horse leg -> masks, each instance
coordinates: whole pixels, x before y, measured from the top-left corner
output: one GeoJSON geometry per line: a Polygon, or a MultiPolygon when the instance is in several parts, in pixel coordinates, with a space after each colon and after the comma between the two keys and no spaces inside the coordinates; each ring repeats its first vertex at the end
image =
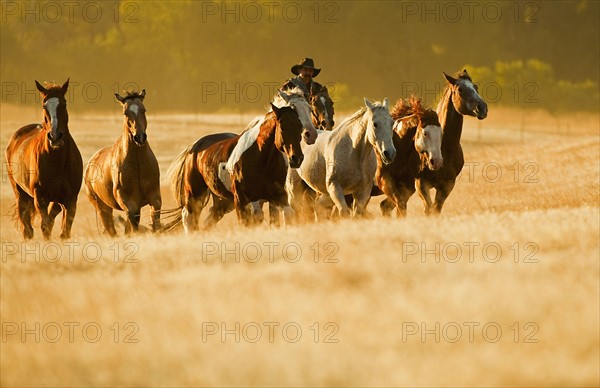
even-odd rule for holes
{"type": "Polygon", "coordinates": [[[324,194],[320,196],[315,200],[315,212],[317,220],[331,219],[334,211],[337,210],[334,203],[331,199],[328,194],[324,194]]]}
{"type": "Polygon", "coordinates": [[[437,214],[441,213],[442,208],[447,198],[453,189],[455,185],[455,181],[451,180],[443,182],[441,186],[437,187],[436,188],[435,203],[434,201],[433,210],[436,215],[437,214]]]}
{"type": "MultiPolygon", "coordinates": [[[[54,224],[57,216],[62,210],[63,208],[59,203],[55,202],[51,202],[49,206],[49,215],[51,224],[49,229],[53,229],[54,224]]],[[[63,221],[62,223],[64,224],[65,217],[63,215],[63,221]]]]}
{"type": "Polygon", "coordinates": [[[296,169],[288,169],[288,173],[286,179],[285,188],[287,193],[288,199],[288,204],[297,212],[301,212],[304,206],[305,195],[308,190],[312,191],[301,178],[296,169]]]}
{"type": "Polygon", "coordinates": [[[24,191],[17,186],[16,185],[17,201],[17,210],[19,219],[22,226],[22,233],[24,239],[31,239],[34,233],[32,225],[32,220],[35,207],[34,208],[34,203],[33,198],[24,191]]]}
{"type": "Polygon", "coordinates": [[[132,231],[137,233],[139,229],[140,215],[140,210],[138,206],[128,206],[126,211],[128,220],[128,222],[126,225],[125,232],[128,236],[132,231]]]}
{"type": "Polygon", "coordinates": [[[116,230],[114,225],[113,214],[113,209],[109,206],[104,203],[89,187],[87,191],[89,200],[95,208],[97,214],[100,219],[105,230],[111,237],[116,237],[116,230]]]}
{"type": "Polygon", "coordinates": [[[150,197],[153,198],[148,202],[151,208],[152,228],[153,233],[159,232],[162,227],[160,220],[160,212],[162,204],[161,196],[160,195],[160,191],[154,195],[150,197]]]}
{"type": "Polygon", "coordinates": [[[424,204],[424,212],[427,216],[431,213],[433,205],[429,193],[430,188],[431,190],[431,186],[428,182],[418,178],[415,182],[415,185],[418,193],[424,204]]]}
{"type": "Polygon", "coordinates": [[[330,197],[338,209],[341,217],[347,217],[351,215],[351,211],[348,205],[347,205],[344,193],[342,189],[337,182],[333,181],[327,181],[327,189],[330,197]]]}
{"type": "MultiPolygon", "coordinates": [[[[77,197],[68,201],[64,206],[64,210],[65,210],[62,221],[62,230],[60,235],[61,239],[66,239],[70,238],[70,233],[75,216],[76,212],[77,204],[77,197]]],[[[52,213],[50,216],[52,217],[52,213]]]]}
{"type": "Polygon", "coordinates": [[[379,182],[381,191],[387,196],[380,204],[381,212],[383,216],[390,216],[392,211],[395,207],[399,208],[398,202],[398,198],[396,196],[398,192],[398,188],[395,181],[390,177],[384,174],[379,182]]]}
{"type": "Polygon", "coordinates": [[[390,216],[392,211],[395,207],[395,203],[391,199],[386,197],[380,204],[380,209],[383,216],[390,216]]]}
{"type": "MultiPolygon", "coordinates": [[[[250,204],[251,208],[253,223],[257,224],[257,225],[261,224],[264,220],[263,204],[267,201],[261,200],[260,200],[250,204]]],[[[271,206],[269,206],[270,211],[271,210],[271,206]]]]}
{"type": "Polygon", "coordinates": [[[41,218],[41,228],[43,236],[46,240],[50,238],[51,234],[51,228],[52,224],[48,213],[49,202],[44,196],[39,189],[34,191],[34,203],[36,210],[40,214],[41,218]]]}
{"type": "Polygon", "coordinates": [[[360,190],[352,194],[353,200],[353,209],[354,217],[359,217],[363,216],[369,201],[371,197],[372,183],[370,182],[360,190]]]}
{"type": "Polygon", "coordinates": [[[204,228],[207,229],[212,227],[219,221],[228,213],[234,210],[234,207],[232,201],[228,199],[221,198],[213,194],[213,204],[209,210],[209,214],[204,222],[204,228]]]}
{"type": "Polygon", "coordinates": [[[277,205],[273,202],[269,202],[269,224],[273,226],[279,227],[280,225],[280,220],[279,213],[281,208],[282,211],[284,207],[289,205],[287,202],[287,195],[286,198],[283,202],[286,204],[282,206],[281,205],[277,205]]]}

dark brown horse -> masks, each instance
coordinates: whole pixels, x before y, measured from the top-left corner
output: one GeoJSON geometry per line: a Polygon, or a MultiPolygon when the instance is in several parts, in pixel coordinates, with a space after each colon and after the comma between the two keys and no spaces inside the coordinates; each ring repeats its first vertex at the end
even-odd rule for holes
{"type": "Polygon", "coordinates": [[[318,93],[310,96],[308,101],[311,107],[311,116],[314,126],[319,129],[331,131],[335,123],[334,120],[334,111],[333,102],[328,93],[325,87],[318,93]]]}
{"type": "Polygon", "coordinates": [[[171,165],[169,174],[172,178],[172,187],[179,206],[183,206],[182,213],[183,224],[186,232],[197,228],[199,215],[212,193],[213,203],[205,223],[206,227],[212,226],[227,213],[235,209],[239,220],[246,225],[250,224],[252,217],[250,203],[262,200],[271,202],[284,211],[287,217],[291,215],[284,186],[288,165],[295,169],[302,163],[303,157],[300,145],[303,128],[296,111],[290,107],[278,108],[272,104],[273,111],[267,113],[261,124],[256,141],[242,154],[233,167],[231,174],[224,168],[231,154],[242,135],[224,133],[209,135],[202,138],[182,152],[171,165]]]}
{"type": "Polygon", "coordinates": [[[415,179],[420,171],[427,167],[433,171],[439,169],[443,162],[441,151],[442,133],[437,114],[434,110],[425,107],[421,104],[421,100],[414,95],[404,100],[400,98],[390,113],[395,121],[394,125],[393,142],[397,151],[396,156],[391,164],[384,164],[378,154],[378,165],[375,180],[378,187],[387,197],[380,205],[383,214],[388,216],[395,206],[399,216],[405,216],[408,199],[415,193],[415,179]]]}
{"type": "Polygon", "coordinates": [[[30,124],[19,129],[9,140],[5,155],[8,168],[8,176],[17,200],[17,216],[22,228],[23,238],[28,239],[33,237],[32,219],[36,211],[41,217],[41,229],[45,239],[50,237],[55,218],[63,209],[63,216],[61,238],[69,238],[72,225],[76,212],[77,198],[81,187],[83,167],[82,157],[68,127],[68,115],[65,96],[68,88],[69,79],[62,86],[47,84],[45,88],[36,81],[36,86],[41,94],[43,111],[43,124],[30,124]]]}
{"type": "Polygon", "coordinates": [[[478,89],[465,69],[453,77],[443,73],[448,83],[443,92],[442,98],[438,105],[437,112],[442,128],[442,154],[445,164],[437,171],[426,168],[419,174],[416,180],[416,188],[423,201],[426,214],[440,213],[445,201],[454,187],[456,178],[460,173],[464,164],[464,157],[460,142],[464,115],[477,117],[480,121],[487,117],[487,105],[478,93],[478,89]],[[433,203],[428,192],[432,188],[436,189],[435,199],[433,203]]]}
{"type": "Polygon", "coordinates": [[[113,209],[125,211],[128,217],[128,222],[126,226],[126,233],[138,230],[140,218],[140,209],[148,204],[152,209],[152,228],[155,232],[160,230],[160,211],[162,203],[160,189],[160,173],[157,160],[147,140],[147,122],[143,102],[146,93],[143,89],[141,93],[132,92],[123,97],[115,93],[116,98],[122,106],[124,118],[122,134],[112,146],[103,148],[93,155],[85,170],[85,183],[88,196],[95,208],[107,233],[112,236],[117,235],[112,215],[113,209]]]}

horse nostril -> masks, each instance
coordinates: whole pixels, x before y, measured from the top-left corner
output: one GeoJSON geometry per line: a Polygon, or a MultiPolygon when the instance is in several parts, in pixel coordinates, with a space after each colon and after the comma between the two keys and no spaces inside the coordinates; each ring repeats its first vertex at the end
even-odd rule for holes
{"type": "Polygon", "coordinates": [[[326,127],[327,125],[327,123],[324,119],[323,121],[322,119],[321,124],[322,127],[326,127]]]}
{"type": "Polygon", "coordinates": [[[57,139],[61,139],[63,137],[63,133],[62,132],[58,132],[57,137],[57,139]]]}

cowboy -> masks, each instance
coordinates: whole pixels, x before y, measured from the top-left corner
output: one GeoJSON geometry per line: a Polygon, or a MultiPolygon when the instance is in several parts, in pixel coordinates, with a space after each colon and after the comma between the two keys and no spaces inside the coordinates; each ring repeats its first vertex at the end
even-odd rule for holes
{"type": "Polygon", "coordinates": [[[296,77],[290,79],[280,88],[283,90],[293,89],[295,87],[299,87],[303,92],[307,100],[312,95],[318,94],[320,92],[327,93],[327,88],[312,79],[317,77],[321,70],[320,68],[315,68],[313,58],[304,58],[301,62],[292,66],[291,71],[296,77]]]}

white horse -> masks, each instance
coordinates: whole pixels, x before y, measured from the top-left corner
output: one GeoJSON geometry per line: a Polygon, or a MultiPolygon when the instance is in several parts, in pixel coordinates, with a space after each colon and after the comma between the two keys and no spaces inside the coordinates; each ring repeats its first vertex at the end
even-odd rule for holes
{"type": "Polygon", "coordinates": [[[320,131],[316,143],[311,146],[303,146],[304,160],[300,168],[295,170],[289,169],[286,186],[290,203],[296,203],[302,198],[297,198],[298,193],[302,191],[302,180],[315,191],[322,194],[317,203],[323,207],[329,201],[334,203],[342,216],[358,216],[363,213],[369,201],[377,166],[376,151],[386,165],[394,160],[396,152],[392,139],[393,120],[389,111],[388,98],[384,99],[383,103],[372,103],[365,98],[365,106],[344,121],[332,131],[320,131]],[[344,196],[349,194],[353,196],[353,206],[352,213],[346,202],[344,196]]]}

